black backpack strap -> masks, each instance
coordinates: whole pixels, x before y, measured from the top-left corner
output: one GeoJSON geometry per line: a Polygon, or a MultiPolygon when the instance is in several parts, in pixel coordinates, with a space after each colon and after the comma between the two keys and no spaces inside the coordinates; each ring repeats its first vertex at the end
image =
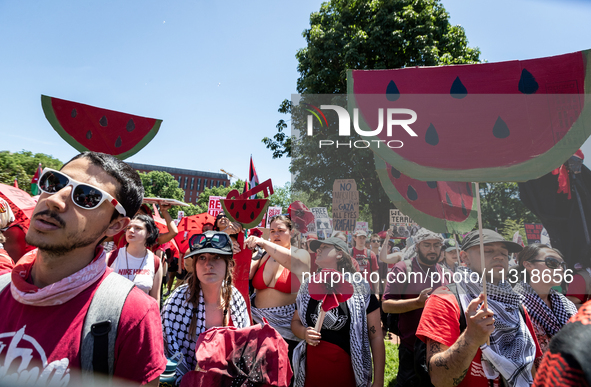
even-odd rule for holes
{"type": "Polygon", "coordinates": [[[91,380],[94,373],[102,373],[111,377],[114,372],[114,364],[115,342],[121,313],[126,300],[134,285],[131,281],[113,272],[102,281],[94,295],[86,315],[82,332],[82,339],[80,349],[81,369],[85,381],[91,380]]]}
{"type": "Polygon", "coordinates": [[[0,276],[0,293],[10,284],[11,280],[11,272],[5,274],[0,276]]]}

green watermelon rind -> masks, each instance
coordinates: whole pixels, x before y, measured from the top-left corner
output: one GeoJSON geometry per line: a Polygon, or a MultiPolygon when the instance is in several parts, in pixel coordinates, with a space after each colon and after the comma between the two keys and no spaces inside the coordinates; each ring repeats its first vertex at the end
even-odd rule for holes
{"type": "MultiPolygon", "coordinates": [[[[370,141],[370,148],[378,155],[406,175],[418,180],[427,181],[492,182],[519,182],[538,178],[559,167],[574,154],[587,139],[591,133],[591,101],[582,94],[585,99],[584,106],[578,119],[562,139],[546,152],[522,163],[514,165],[460,170],[454,169],[439,169],[435,167],[423,166],[405,159],[383,144],[378,149],[379,143],[371,140],[381,140],[376,136],[363,136],[364,140],[370,141]],[[585,128],[585,122],[590,123],[589,128],[585,128]]],[[[357,107],[354,91],[354,80],[352,74],[353,70],[347,70],[348,111],[353,118],[353,109],[357,107]]],[[[591,50],[581,51],[585,65],[585,75],[584,90],[586,94],[591,91],[591,50]]],[[[359,118],[359,128],[365,131],[371,130],[360,113],[359,118]]]]}
{"type": "MultiPolygon", "coordinates": [[[[472,207],[466,220],[461,222],[449,221],[429,215],[417,209],[408,202],[406,198],[402,196],[390,180],[388,173],[386,162],[378,156],[374,154],[376,170],[380,180],[381,184],[390,200],[404,215],[408,216],[421,226],[426,228],[434,232],[443,233],[463,234],[472,231],[477,222],[477,211],[476,200],[473,196],[472,207]]],[[[475,192],[473,185],[472,192],[475,192]]]]}
{"type": "MultiPolygon", "coordinates": [[[[69,134],[67,132],[62,126],[55,114],[52,104],[52,97],[41,95],[41,101],[43,110],[46,118],[57,133],[70,145],[80,152],[91,151],[81,144],[69,134]]],[[[136,154],[142,149],[155,137],[159,130],[162,122],[162,120],[156,119],[155,123],[151,129],[146,134],[133,148],[120,154],[112,155],[122,160],[124,160],[136,154]]]]}
{"type": "MultiPolygon", "coordinates": [[[[244,228],[250,228],[257,227],[266,213],[270,202],[269,200],[266,200],[265,203],[261,209],[260,214],[252,221],[248,223],[244,223],[239,220],[233,218],[233,215],[227,207],[226,209],[226,202],[230,200],[237,200],[235,199],[222,199],[221,204],[225,214],[231,221],[241,223],[244,228]]],[[[241,200],[246,200],[244,199],[238,199],[241,200]]],[[[260,198],[256,200],[261,200],[260,198]]]]}

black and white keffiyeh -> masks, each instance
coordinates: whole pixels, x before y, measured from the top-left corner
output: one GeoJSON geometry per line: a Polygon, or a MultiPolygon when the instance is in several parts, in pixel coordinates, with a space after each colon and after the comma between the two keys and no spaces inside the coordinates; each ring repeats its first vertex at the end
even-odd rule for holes
{"type": "MultiPolygon", "coordinates": [[[[357,387],[365,387],[370,385],[371,379],[372,364],[367,323],[367,309],[369,305],[371,292],[368,283],[362,279],[362,282],[352,282],[354,289],[354,295],[346,301],[349,312],[350,324],[350,345],[351,359],[357,387]]],[[[295,349],[293,355],[294,379],[294,387],[304,387],[306,376],[306,341],[301,341],[295,349]]],[[[308,326],[306,320],[307,309],[311,298],[308,289],[309,279],[302,283],[296,299],[297,308],[301,323],[307,328],[308,326]]],[[[329,327],[337,323],[326,314],[327,318],[323,323],[323,327],[329,327]]],[[[315,324],[316,316],[312,313],[312,319],[315,324]]]]}
{"type": "Polygon", "coordinates": [[[544,329],[549,338],[553,337],[568,321],[577,311],[576,306],[562,294],[550,288],[549,297],[552,307],[552,309],[544,302],[536,292],[528,283],[520,282],[514,288],[515,292],[521,295],[522,301],[528,312],[531,318],[541,325],[544,329]]]}
{"type": "Polygon", "coordinates": [[[291,331],[291,322],[296,309],[296,305],[295,303],[287,305],[268,308],[257,308],[255,305],[256,292],[251,295],[251,313],[253,322],[263,324],[263,319],[267,320],[268,324],[278,331],[283,338],[287,340],[297,341],[301,340],[291,331]]]}
{"type": "MultiPolygon", "coordinates": [[[[168,359],[177,352],[181,352],[183,356],[177,367],[177,385],[186,373],[195,369],[197,364],[195,354],[195,347],[199,335],[207,330],[205,326],[206,317],[205,310],[205,306],[202,289],[199,295],[199,303],[196,309],[192,303],[187,302],[188,294],[189,290],[186,284],[176,289],[166,301],[161,312],[163,331],[165,353],[168,359]],[[195,337],[189,337],[189,330],[193,313],[195,313],[197,318],[196,331],[195,337]]],[[[233,324],[236,328],[242,328],[250,326],[250,320],[247,309],[247,306],[241,294],[237,289],[233,287],[229,313],[233,324]]]]}
{"type": "MultiPolygon", "coordinates": [[[[531,386],[533,382],[531,371],[535,357],[536,349],[535,342],[519,310],[519,306],[521,302],[521,296],[513,291],[509,282],[503,282],[496,285],[487,282],[487,298],[488,308],[494,312],[495,328],[490,337],[490,345],[484,344],[481,348],[483,356],[482,366],[488,379],[495,379],[499,373],[507,380],[510,386],[521,387],[531,386]]],[[[465,267],[460,267],[456,270],[462,273],[462,277],[468,279],[457,284],[463,309],[466,310],[470,302],[482,293],[482,285],[478,274],[465,267]],[[472,277],[478,276],[478,281],[472,281],[472,277]]]]}

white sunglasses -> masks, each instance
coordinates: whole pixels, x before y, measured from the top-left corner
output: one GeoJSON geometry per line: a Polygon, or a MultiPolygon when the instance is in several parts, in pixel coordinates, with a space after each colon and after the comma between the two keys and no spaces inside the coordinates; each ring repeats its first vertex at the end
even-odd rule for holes
{"type": "Polygon", "coordinates": [[[81,208],[89,210],[97,208],[105,201],[109,201],[121,215],[126,216],[126,211],[120,203],[108,193],[101,189],[86,183],[82,183],[75,180],[63,173],[46,167],[39,178],[38,185],[41,191],[48,194],[54,194],[68,186],[72,186],[71,197],[74,204],[81,208]]]}

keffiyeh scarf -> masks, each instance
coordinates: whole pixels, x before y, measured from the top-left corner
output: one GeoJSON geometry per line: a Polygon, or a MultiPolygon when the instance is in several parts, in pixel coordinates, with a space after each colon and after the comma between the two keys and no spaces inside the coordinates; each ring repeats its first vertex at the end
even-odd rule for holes
{"type": "Polygon", "coordinates": [[[275,329],[279,332],[282,337],[287,340],[300,341],[300,340],[291,330],[291,322],[296,309],[296,303],[283,306],[268,308],[257,308],[255,305],[256,292],[251,295],[251,314],[254,322],[263,324],[263,318],[275,329]]]}
{"type": "MultiPolygon", "coordinates": [[[[515,293],[508,282],[503,282],[497,285],[487,282],[487,298],[488,308],[494,312],[495,328],[490,337],[490,345],[484,344],[481,348],[483,356],[482,366],[488,379],[497,378],[499,373],[507,380],[510,386],[522,387],[531,386],[533,379],[531,373],[536,351],[535,343],[518,308],[521,302],[521,296],[515,293]]],[[[462,273],[463,277],[468,279],[457,284],[463,309],[467,310],[468,304],[482,293],[482,285],[480,280],[473,282],[470,277],[475,277],[476,273],[465,267],[458,267],[458,271],[462,273]]]]}
{"type": "MultiPolygon", "coordinates": [[[[350,333],[349,331],[351,359],[355,378],[356,386],[361,387],[369,386],[371,382],[371,377],[372,365],[367,322],[367,308],[369,304],[371,291],[367,282],[363,281],[358,283],[352,282],[354,289],[354,293],[352,297],[346,301],[349,312],[350,324],[350,333]]],[[[294,379],[294,387],[302,387],[305,385],[306,373],[306,341],[301,341],[295,349],[293,355],[294,379]]],[[[308,327],[306,320],[307,309],[311,298],[308,290],[309,278],[301,286],[297,296],[296,302],[300,320],[305,327],[308,327]]],[[[331,320],[327,312],[327,319],[323,322],[323,326],[335,324],[335,321],[331,320]]],[[[312,320],[316,323],[316,317],[312,314],[312,320]]]]}
{"type": "Polygon", "coordinates": [[[576,306],[563,295],[551,288],[548,296],[551,302],[552,309],[548,306],[528,283],[520,282],[515,286],[514,291],[521,296],[523,305],[526,307],[530,317],[541,325],[550,338],[554,336],[567,322],[577,311],[576,306]]]}
{"type": "MultiPolygon", "coordinates": [[[[177,385],[187,372],[195,370],[197,364],[195,354],[195,348],[198,336],[202,333],[207,330],[205,324],[206,318],[203,291],[201,290],[199,296],[199,303],[196,308],[193,304],[187,302],[187,299],[189,290],[188,285],[182,285],[174,291],[164,304],[162,312],[162,321],[165,351],[168,358],[172,357],[176,352],[181,352],[183,356],[177,367],[177,385]],[[189,337],[189,331],[193,313],[197,316],[195,337],[189,337]]],[[[232,323],[234,327],[241,328],[250,326],[250,321],[245,301],[239,291],[233,287],[229,310],[232,323]]]]}

